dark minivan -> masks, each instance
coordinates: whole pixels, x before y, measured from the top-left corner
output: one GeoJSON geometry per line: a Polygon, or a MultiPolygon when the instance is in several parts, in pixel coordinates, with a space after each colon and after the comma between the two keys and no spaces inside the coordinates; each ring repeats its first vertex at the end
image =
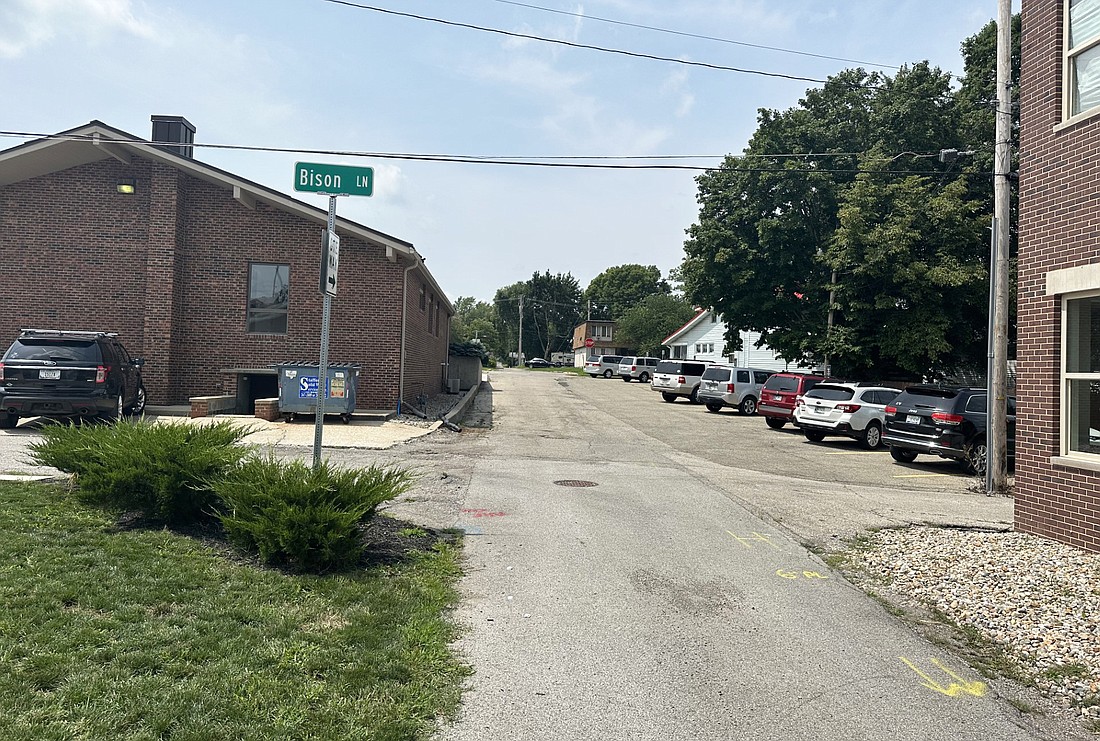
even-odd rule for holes
{"type": "MultiPolygon", "coordinates": [[[[892,457],[897,461],[906,463],[914,461],[918,454],[931,454],[961,462],[969,472],[984,476],[987,449],[986,430],[987,392],[985,388],[939,385],[915,385],[906,389],[890,404],[885,408],[886,420],[883,442],[889,446],[892,457]]],[[[1007,401],[1007,452],[1009,459],[1014,458],[1015,398],[1009,397],[1007,401]]]]}

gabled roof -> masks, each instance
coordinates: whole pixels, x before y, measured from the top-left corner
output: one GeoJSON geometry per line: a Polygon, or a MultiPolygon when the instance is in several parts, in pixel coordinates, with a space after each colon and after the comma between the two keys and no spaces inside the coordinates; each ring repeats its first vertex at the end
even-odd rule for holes
{"type": "Polygon", "coordinates": [[[667,345],[673,342],[699,323],[704,317],[708,317],[711,313],[708,309],[697,309],[698,313],[684,325],[664,339],[661,344],[667,345]]]}
{"type": "MultiPolygon", "coordinates": [[[[12,184],[35,177],[110,158],[129,164],[134,156],[169,165],[195,178],[224,188],[232,192],[234,198],[251,208],[258,200],[280,210],[315,222],[322,226],[327,225],[327,211],[270,188],[191,158],[168,150],[166,145],[149,141],[94,120],[87,124],[0,151],[0,186],[12,184]]],[[[403,256],[420,264],[438,296],[445,300],[453,315],[453,306],[426,267],[413,244],[339,216],[336,220],[336,230],[384,248],[391,261],[403,256]]]]}

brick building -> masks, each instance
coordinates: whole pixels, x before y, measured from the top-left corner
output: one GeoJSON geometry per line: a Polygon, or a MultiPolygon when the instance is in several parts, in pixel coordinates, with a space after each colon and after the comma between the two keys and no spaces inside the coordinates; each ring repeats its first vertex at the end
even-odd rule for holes
{"type": "Polygon", "coordinates": [[[1100,0],[1022,0],[1022,41],[1020,161],[1018,334],[1015,526],[1019,530],[1038,534],[1100,552],[1100,159],[1096,154],[1100,149],[1100,0]]]}
{"type": "MultiPolygon", "coordinates": [[[[0,338],[5,344],[23,327],[116,331],[131,353],[147,359],[143,372],[150,404],[180,404],[192,396],[234,394],[242,412],[257,398],[278,395],[273,363],[300,360],[317,362],[323,302],[319,287],[320,243],[328,212],[192,158],[194,128],[184,118],[153,116],[153,139],[146,140],[97,122],[0,151],[0,255],[5,289],[0,295],[0,338]]],[[[361,364],[356,406],[368,409],[393,409],[420,394],[436,394],[444,388],[452,306],[412,244],[338,217],[335,229],[340,236],[339,291],[332,303],[329,358],[334,362],[361,364]]]]}

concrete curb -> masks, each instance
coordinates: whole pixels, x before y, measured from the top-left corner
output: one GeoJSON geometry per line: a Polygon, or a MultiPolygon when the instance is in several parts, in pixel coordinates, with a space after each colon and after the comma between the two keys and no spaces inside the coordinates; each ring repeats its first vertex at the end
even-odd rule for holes
{"type": "Polygon", "coordinates": [[[454,419],[462,415],[476,396],[482,384],[487,382],[487,375],[483,372],[480,382],[468,390],[463,398],[456,404],[454,408],[442,418],[445,423],[455,424],[454,419]]]}

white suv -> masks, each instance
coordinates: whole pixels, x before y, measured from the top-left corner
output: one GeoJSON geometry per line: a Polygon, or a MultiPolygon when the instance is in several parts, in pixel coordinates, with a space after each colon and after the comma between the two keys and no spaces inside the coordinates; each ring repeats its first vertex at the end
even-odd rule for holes
{"type": "Polygon", "coordinates": [[[885,406],[890,403],[901,393],[900,389],[878,386],[863,386],[855,383],[821,382],[804,394],[797,403],[794,412],[794,423],[801,428],[809,441],[820,442],[828,435],[841,435],[857,439],[868,449],[876,449],[882,445],[882,432],[885,425],[885,406]]]}
{"type": "Polygon", "coordinates": [[[697,394],[702,376],[710,364],[710,361],[680,360],[669,360],[660,360],[654,371],[651,383],[651,389],[661,393],[664,402],[674,402],[679,397],[686,397],[693,403],[697,403],[697,394]]]}
{"type": "Polygon", "coordinates": [[[717,413],[726,406],[737,408],[742,415],[755,415],[763,384],[775,372],[763,369],[736,367],[724,365],[715,365],[707,368],[702,377],[697,396],[698,402],[705,404],[708,411],[717,413]]]}
{"type": "Polygon", "coordinates": [[[619,364],[622,360],[622,356],[612,355],[604,355],[591,357],[587,359],[584,365],[584,372],[595,378],[599,376],[606,378],[610,378],[617,374],[619,364]]]}
{"type": "Polygon", "coordinates": [[[643,383],[649,382],[659,362],[659,358],[639,356],[624,356],[617,369],[618,375],[626,382],[636,379],[643,383]]]}

